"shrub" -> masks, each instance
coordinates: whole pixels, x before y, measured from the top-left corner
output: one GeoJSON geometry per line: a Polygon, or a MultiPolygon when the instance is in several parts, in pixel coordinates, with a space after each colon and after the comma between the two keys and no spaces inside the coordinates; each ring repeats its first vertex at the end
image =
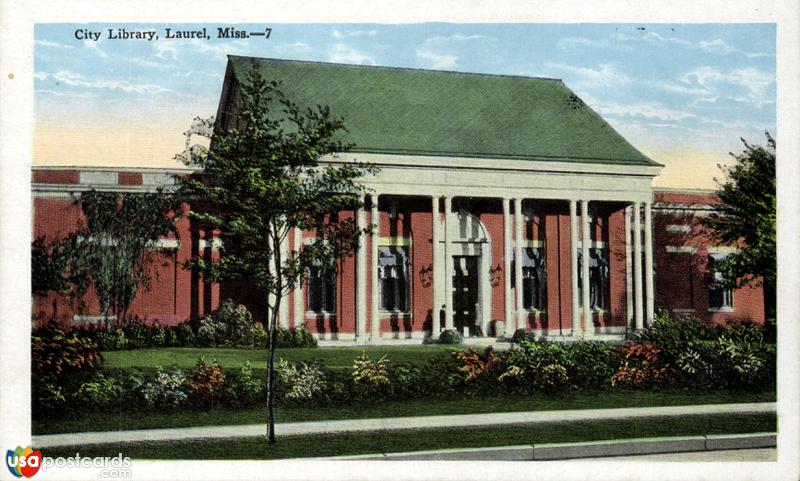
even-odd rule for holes
{"type": "Polygon", "coordinates": [[[215,321],[213,317],[207,316],[201,320],[197,329],[196,340],[197,345],[204,347],[214,347],[223,344],[226,337],[226,325],[223,323],[215,321]]]}
{"type": "MultiPolygon", "coordinates": [[[[277,327],[276,336],[276,346],[279,348],[289,348],[294,347],[293,340],[294,337],[292,332],[285,328],[277,327]]],[[[269,338],[267,341],[267,348],[269,343],[269,338]]]]}
{"type": "Polygon", "coordinates": [[[439,337],[439,344],[462,344],[464,339],[461,333],[455,330],[447,329],[442,331],[439,337]]]}
{"type": "Polygon", "coordinates": [[[267,331],[264,327],[262,323],[256,322],[253,326],[253,346],[257,348],[267,348],[269,340],[269,335],[267,331]]]}
{"type": "Polygon", "coordinates": [[[186,390],[186,378],[184,372],[178,369],[174,369],[169,372],[164,372],[160,366],[156,367],[156,375],[153,379],[148,379],[141,377],[136,377],[132,379],[133,389],[139,392],[145,404],[149,407],[178,407],[185,403],[188,397],[186,390]]]}
{"type": "Polygon", "coordinates": [[[619,349],[624,356],[623,364],[611,380],[612,386],[622,386],[637,389],[655,387],[676,382],[678,374],[674,369],[665,365],[663,350],[655,344],[645,342],[641,343],[629,343],[619,349]]]}
{"type": "Polygon", "coordinates": [[[506,355],[501,367],[498,378],[509,390],[528,392],[532,390],[550,390],[559,388],[570,382],[567,366],[572,367],[572,362],[569,356],[569,348],[562,345],[539,342],[530,342],[522,340],[518,347],[512,348],[506,355]]]}
{"type": "Polygon", "coordinates": [[[244,305],[235,305],[233,301],[229,299],[222,303],[218,309],[212,313],[214,321],[225,326],[223,330],[217,327],[216,338],[216,343],[219,344],[223,343],[228,346],[251,346],[253,343],[253,326],[252,315],[244,305]]]}
{"type": "Polygon", "coordinates": [[[367,392],[365,394],[380,395],[384,395],[390,389],[391,385],[388,370],[388,356],[384,355],[376,361],[373,361],[363,352],[360,358],[355,359],[352,367],[351,376],[355,384],[363,386],[367,392]]]}
{"type": "Polygon", "coordinates": [[[215,359],[210,366],[205,361],[204,357],[201,356],[198,360],[189,384],[191,396],[202,404],[213,408],[220,395],[225,382],[225,377],[221,366],[215,359]]]}
{"type": "Polygon", "coordinates": [[[565,346],[570,361],[564,366],[567,368],[569,377],[575,385],[581,388],[595,389],[608,386],[616,371],[616,365],[612,356],[612,348],[609,344],[601,342],[586,342],[582,341],[565,346]]]}
{"type": "Polygon", "coordinates": [[[224,390],[226,403],[235,407],[241,407],[253,405],[260,401],[265,393],[265,382],[253,376],[252,368],[248,360],[236,375],[232,376],[225,384],[224,390]]]}
{"type": "Polygon", "coordinates": [[[101,410],[119,406],[121,397],[123,393],[123,388],[120,382],[113,378],[108,378],[102,375],[96,375],[92,380],[82,383],[75,394],[74,399],[77,404],[81,409],[88,410],[101,410]]]}
{"type": "Polygon", "coordinates": [[[665,359],[668,364],[673,365],[684,352],[700,341],[713,340],[715,336],[714,329],[691,315],[675,316],[666,311],[660,311],[652,324],[636,337],[638,342],[656,344],[662,348],[665,359]]]}
{"type": "Polygon", "coordinates": [[[527,331],[524,329],[516,329],[512,337],[512,343],[519,344],[524,341],[529,342],[535,342],[536,338],[535,333],[527,331]]]}
{"type": "Polygon", "coordinates": [[[717,385],[721,385],[722,380],[718,378],[719,370],[715,367],[719,365],[719,357],[713,348],[713,344],[707,341],[703,343],[697,343],[692,346],[686,348],[678,357],[676,361],[676,366],[680,372],[681,379],[691,386],[698,387],[713,387],[717,385]]]}
{"type": "MultiPolygon", "coordinates": [[[[99,350],[104,351],[118,350],[117,343],[116,332],[120,332],[124,337],[124,332],[120,331],[114,331],[114,332],[103,330],[98,330],[94,336],[94,340],[97,345],[99,350]]],[[[125,339],[125,344],[123,348],[127,347],[127,339],[125,339]]]]}
{"type": "Polygon", "coordinates": [[[54,382],[44,381],[42,382],[37,382],[33,384],[32,402],[34,413],[34,418],[45,418],[57,416],[63,412],[66,406],[66,400],[61,386],[54,382]]]}
{"type": "Polygon", "coordinates": [[[134,316],[135,317],[128,318],[123,325],[123,330],[127,339],[127,344],[130,349],[136,349],[146,347],[149,341],[148,330],[144,323],[139,318],[134,316]]]}
{"type": "Polygon", "coordinates": [[[320,361],[314,361],[310,363],[302,362],[298,364],[292,364],[280,358],[276,372],[278,380],[284,386],[285,392],[283,395],[284,400],[291,402],[299,402],[310,401],[320,397],[327,387],[327,381],[323,366],[320,361]]]}
{"type": "Polygon", "coordinates": [[[190,347],[195,346],[197,342],[196,337],[191,325],[187,322],[179,324],[176,328],[176,332],[177,340],[178,345],[184,347],[190,347]]]}
{"type": "Polygon", "coordinates": [[[178,332],[176,326],[170,326],[165,329],[165,345],[171,347],[180,347],[181,345],[178,336],[178,332]]]}
{"type": "Polygon", "coordinates": [[[393,364],[389,369],[389,373],[390,383],[392,387],[393,394],[397,397],[406,398],[412,397],[421,387],[424,389],[420,381],[420,368],[416,366],[408,364],[397,365],[393,364]]]}
{"type": "Polygon", "coordinates": [[[755,339],[745,335],[737,339],[723,334],[717,341],[715,347],[720,360],[720,365],[722,377],[729,386],[735,387],[740,386],[748,388],[771,383],[767,375],[767,366],[766,351],[762,342],[763,337],[759,334],[755,339]]]}
{"type": "Polygon", "coordinates": [[[66,334],[52,326],[49,330],[39,332],[42,336],[32,336],[32,372],[37,378],[57,377],[67,373],[85,372],[93,370],[101,363],[102,359],[96,344],[86,338],[78,337],[76,333],[66,334]]]}
{"type": "Polygon", "coordinates": [[[541,369],[534,377],[534,382],[533,387],[537,390],[550,391],[562,388],[570,381],[567,373],[567,369],[561,364],[548,364],[541,369]]]}
{"type": "Polygon", "coordinates": [[[156,320],[148,329],[148,334],[149,341],[152,346],[158,347],[165,346],[167,338],[166,331],[162,325],[156,320]]]}
{"type": "Polygon", "coordinates": [[[456,358],[464,364],[458,368],[459,372],[463,374],[463,379],[466,384],[480,379],[481,380],[492,373],[499,363],[499,360],[495,354],[493,348],[490,346],[485,349],[483,356],[472,349],[464,351],[460,351],[456,353],[456,358]]]}
{"type": "Polygon", "coordinates": [[[317,342],[310,330],[305,326],[306,325],[301,324],[294,328],[292,335],[292,339],[291,343],[293,347],[317,347],[317,342]]]}

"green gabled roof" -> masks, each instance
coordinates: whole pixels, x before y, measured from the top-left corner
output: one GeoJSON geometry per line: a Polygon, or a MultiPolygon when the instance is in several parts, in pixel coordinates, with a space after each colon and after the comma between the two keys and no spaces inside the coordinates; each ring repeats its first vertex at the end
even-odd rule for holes
{"type": "MultiPolygon", "coordinates": [[[[556,160],[638,165],[659,165],[637,150],[559,80],[513,76],[464,73],[388,67],[377,67],[233,56],[229,56],[229,71],[236,81],[243,80],[253,67],[259,69],[267,79],[280,81],[282,91],[301,107],[328,105],[334,115],[343,118],[349,131],[344,140],[355,144],[352,151],[425,155],[438,155],[541,160],[556,160]]],[[[223,91],[223,103],[228,93],[223,91]]]]}

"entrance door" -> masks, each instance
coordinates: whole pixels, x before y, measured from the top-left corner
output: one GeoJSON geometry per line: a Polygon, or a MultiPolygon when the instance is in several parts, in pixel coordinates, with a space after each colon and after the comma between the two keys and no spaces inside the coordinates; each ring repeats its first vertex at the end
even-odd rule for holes
{"type": "Polygon", "coordinates": [[[461,334],[466,334],[465,326],[471,336],[477,334],[478,283],[478,274],[479,256],[453,256],[453,266],[454,270],[452,274],[453,296],[453,316],[454,326],[461,334]]]}

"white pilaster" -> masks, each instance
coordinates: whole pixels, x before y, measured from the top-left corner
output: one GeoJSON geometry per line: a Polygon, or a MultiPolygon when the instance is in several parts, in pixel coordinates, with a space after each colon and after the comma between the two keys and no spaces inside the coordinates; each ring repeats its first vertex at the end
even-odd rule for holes
{"type": "Polygon", "coordinates": [[[581,269],[582,288],[583,322],[583,327],[582,329],[584,336],[593,334],[594,331],[592,319],[592,309],[590,301],[590,253],[591,237],[590,233],[591,225],[590,219],[588,213],[588,200],[581,200],[582,239],[581,254],[582,258],[581,269]]]}
{"type": "Polygon", "coordinates": [[[365,196],[362,194],[360,199],[361,203],[357,213],[357,227],[363,233],[360,235],[356,256],[356,316],[355,320],[357,337],[364,339],[367,333],[366,320],[367,322],[367,303],[366,290],[367,280],[366,276],[367,270],[366,254],[367,250],[367,238],[362,231],[366,228],[365,196]]]}
{"type": "Polygon", "coordinates": [[[651,203],[646,201],[643,205],[644,209],[645,256],[645,296],[646,304],[645,317],[648,326],[651,325],[654,319],[654,286],[653,263],[653,245],[652,232],[651,203]]]}
{"type": "Polygon", "coordinates": [[[453,269],[452,250],[450,245],[451,239],[450,230],[452,223],[451,214],[452,206],[451,208],[452,200],[450,196],[444,197],[444,205],[445,209],[444,216],[444,252],[445,270],[444,274],[445,286],[445,329],[454,329],[453,316],[453,282],[452,284],[453,269]]]}
{"type": "MultiPolygon", "coordinates": [[[[288,295],[282,295],[279,311],[279,320],[281,327],[289,329],[289,300],[288,295]]],[[[282,241],[280,247],[282,263],[288,259],[288,253],[289,249],[288,242],[288,234],[282,241]]],[[[285,287],[285,279],[284,281],[284,289],[285,287]]]]}
{"type": "MultiPolygon", "coordinates": [[[[295,327],[304,323],[304,317],[305,313],[304,306],[304,291],[302,283],[298,283],[293,293],[294,300],[293,305],[293,322],[295,327]]],[[[302,243],[302,229],[295,227],[294,229],[293,250],[298,253],[301,249],[302,243]]]]}
{"type": "Polygon", "coordinates": [[[437,337],[441,331],[440,315],[441,309],[441,292],[442,272],[444,269],[442,256],[440,254],[440,221],[439,208],[440,196],[434,195],[432,199],[432,252],[431,271],[432,304],[431,319],[432,317],[431,332],[431,337],[437,337]]]}
{"type": "Polygon", "coordinates": [[[371,338],[377,341],[380,337],[379,291],[378,279],[379,270],[378,261],[378,244],[380,236],[380,222],[378,208],[379,196],[378,193],[371,195],[371,215],[370,220],[374,229],[371,236],[371,281],[370,285],[371,295],[371,338]]]}
{"type": "Polygon", "coordinates": [[[577,209],[575,200],[569,200],[570,218],[570,235],[571,287],[572,315],[572,327],[574,336],[581,336],[582,332],[579,311],[578,264],[578,232],[577,209]]]}
{"type": "Polygon", "coordinates": [[[632,246],[631,223],[631,207],[629,206],[624,209],[625,223],[625,237],[626,259],[626,314],[627,324],[629,327],[634,317],[633,300],[632,257],[632,246]]]}
{"type": "Polygon", "coordinates": [[[635,300],[635,328],[637,331],[643,329],[643,297],[642,274],[641,230],[641,211],[639,201],[633,204],[634,233],[633,231],[634,255],[634,278],[635,300]]]}
{"type": "Polygon", "coordinates": [[[523,222],[522,209],[522,203],[520,198],[514,198],[514,233],[515,241],[514,252],[515,266],[514,270],[515,280],[516,327],[518,329],[525,329],[527,323],[525,318],[526,314],[523,304],[522,271],[522,249],[523,245],[522,234],[522,226],[523,222]]]}
{"type": "Polygon", "coordinates": [[[503,217],[504,257],[504,291],[505,313],[505,336],[509,338],[512,337],[515,329],[514,312],[514,293],[511,288],[512,251],[511,244],[511,234],[510,200],[507,198],[502,198],[503,217]]]}

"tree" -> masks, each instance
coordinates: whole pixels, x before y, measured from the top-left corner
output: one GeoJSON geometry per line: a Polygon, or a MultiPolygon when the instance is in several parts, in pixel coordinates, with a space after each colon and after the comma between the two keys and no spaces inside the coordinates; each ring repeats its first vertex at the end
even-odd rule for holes
{"type": "Polygon", "coordinates": [[[150,259],[147,254],[159,239],[173,233],[179,210],[175,196],[159,190],[153,193],[126,193],[90,191],[82,193],[76,202],[81,208],[84,219],[75,232],[63,238],[49,241],[43,235],[32,242],[32,292],[39,294],[53,292],[82,296],[91,284],[96,293],[102,313],[107,320],[111,314],[120,320],[124,318],[137,293],[150,285],[150,259]]]}
{"type": "MultiPolygon", "coordinates": [[[[210,262],[200,257],[192,259],[189,266],[199,270],[208,281],[217,282],[229,280],[244,281],[267,301],[269,313],[269,339],[267,379],[268,443],[275,443],[274,420],[275,383],[274,361],[277,338],[278,315],[283,297],[303,282],[305,271],[318,267],[335,268],[335,260],[348,255],[357,245],[364,230],[357,227],[352,219],[340,217],[340,213],[360,208],[363,189],[356,180],[375,169],[363,163],[340,163],[321,166],[319,161],[326,156],[332,159],[350,147],[338,139],[345,129],[343,120],[332,116],[328,107],[320,106],[302,110],[279,90],[279,84],[251,71],[241,84],[242,106],[233,129],[217,132],[211,137],[209,149],[189,149],[179,157],[188,165],[201,168],[195,175],[178,178],[181,191],[193,204],[189,219],[201,224],[206,232],[217,232],[221,240],[220,259],[210,262]],[[314,239],[286,254],[280,249],[292,228],[316,232],[314,239]]],[[[202,135],[204,129],[193,129],[202,135]]]]}
{"type": "Polygon", "coordinates": [[[776,141],[767,131],[767,146],[751,145],[741,138],[745,148],[741,154],[730,154],[737,160],[733,166],[722,168],[726,176],[724,182],[718,181],[717,195],[722,203],[715,207],[715,212],[704,222],[714,230],[715,237],[723,243],[742,246],[739,250],[715,266],[715,270],[723,274],[731,287],[739,287],[755,282],[762,282],[766,314],[771,320],[775,315],[776,290],[776,141]]]}

